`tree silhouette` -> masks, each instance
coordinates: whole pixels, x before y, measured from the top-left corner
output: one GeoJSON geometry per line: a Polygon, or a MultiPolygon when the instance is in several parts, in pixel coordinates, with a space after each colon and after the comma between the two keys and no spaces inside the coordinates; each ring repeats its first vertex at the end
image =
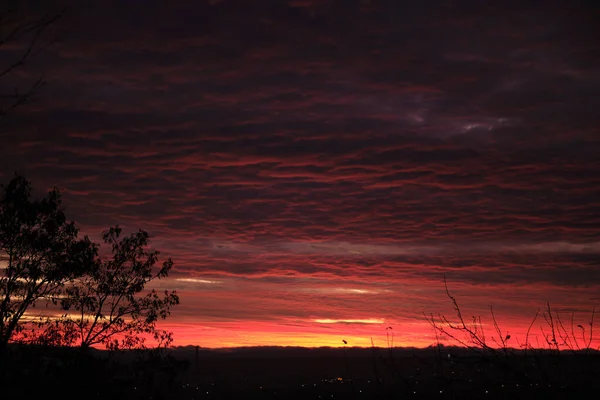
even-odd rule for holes
{"type": "MultiPolygon", "coordinates": [[[[47,45],[40,40],[45,31],[63,15],[64,9],[57,12],[35,15],[23,7],[19,7],[19,1],[4,1],[0,6],[0,54],[10,54],[10,60],[3,60],[0,66],[0,80],[6,80],[7,76],[23,66],[47,45]]],[[[39,77],[23,89],[16,87],[4,88],[0,95],[0,117],[4,116],[12,109],[24,103],[34,95],[44,84],[43,78],[39,77]]]]}
{"type": "Polygon", "coordinates": [[[29,308],[34,307],[38,301],[42,301],[58,303],[58,298],[65,294],[66,284],[87,273],[94,265],[94,261],[97,256],[97,246],[86,237],[82,239],[78,239],[78,231],[73,222],[67,222],[61,200],[60,192],[56,189],[51,190],[46,196],[39,200],[31,200],[31,183],[21,176],[15,175],[7,185],[0,185],[0,260],[4,261],[5,267],[0,269],[0,358],[9,341],[23,328],[21,321],[29,308]]]}
{"type": "Polygon", "coordinates": [[[121,239],[122,229],[116,226],[103,233],[103,241],[112,247],[112,257],[97,258],[95,269],[66,289],[67,296],[61,300],[62,307],[66,312],[63,317],[50,326],[46,333],[50,337],[61,337],[66,344],[77,344],[84,348],[99,344],[114,349],[143,347],[145,336],[150,335],[166,346],[171,343],[171,333],[156,330],[156,322],[160,319],[165,319],[170,313],[170,308],[180,302],[175,291],[166,291],[160,294],[155,290],[145,291],[146,286],[154,280],[166,277],[174,264],[169,257],[156,272],[154,267],[158,261],[159,251],[147,251],[150,240],[148,235],[143,229],[121,239]]]}

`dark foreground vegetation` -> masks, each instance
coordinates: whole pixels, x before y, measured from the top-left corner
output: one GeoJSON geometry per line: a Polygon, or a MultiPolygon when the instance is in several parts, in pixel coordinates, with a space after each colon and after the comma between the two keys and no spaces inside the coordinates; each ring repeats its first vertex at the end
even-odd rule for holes
{"type": "Polygon", "coordinates": [[[146,399],[320,399],[343,398],[359,399],[434,398],[586,398],[600,389],[597,374],[600,370],[600,354],[595,351],[568,353],[543,350],[532,352],[515,351],[506,357],[477,355],[465,348],[436,346],[425,349],[362,349],[358,348],[338,349],[255,348],[220,351],[203,350],[198,353],[191,347],[166,350],[136,350],[115,352],[25,345],[11,346],[1,372],[3,398],[34,398],[52,394],[61,398],[146,399]]]}

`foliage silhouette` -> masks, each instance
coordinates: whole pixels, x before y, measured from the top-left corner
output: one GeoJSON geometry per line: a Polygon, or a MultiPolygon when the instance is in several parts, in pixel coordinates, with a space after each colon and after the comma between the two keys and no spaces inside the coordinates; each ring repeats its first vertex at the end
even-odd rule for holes
{"type": "Polygon", "coordinates": [[[150,238],[142,229],[125,237],[119,226],[112,227],[102,235],[104,242],[110,249],[109,255],[100,256],[100,247],[87,237],[78,238],[78,228],[66,219],[59,190],[54,189],[40,199],[32,199],[31,183],[16,173],[8,184],[0,186],[0,363],[0,386],[5,394],[22,395],[23,387],[33,380],[41,383],[38,394],[37,388],[28,389],[28,395],[61,392],[66,399],[92,387],[89,398],[146,398],[166,390],[163,398],[177,392],[178,376],[188,365],[174,359],[166,350],[172,341],[172,333],[155,329],[157,321],[168,317],[172,306],[179,304],[179,298],[174,291],[159,292],[146,288],[153,280],[167,277],[173,265],[171,258],[158,265],[160,252],[149,250],[150,238]],[[76,381],[70,383],[74,391],[62,392],[65,375],[76,381]],[[147,349],[144,341],[149,335],[158,341],[157,348],[147,349]],[[30,309],[40,303],[47,305],[36,316],[30,309]],[[108,348],[109,352],[99,352],[91,347],[97,345],[108,348]],[[84,352],[65,346],[79,346],[84,352]],[[133,352],[119,351],[132,348],[133,352]]]}
{"type": "Polygon", "coordinates": [[[0,256],[7,263],[0,276],[0,353],[14,336],[23,329],[22,320],[28,310],[40,301],[58,303],[60,297],[65,294],[65,289],[69,283],[89,272],[94,266],[97,253],[97,246],[91,242],[87,236],[82,239],[78,239],[78,231],[73,222],[68,222],[65,216],[60,193],[57,189],[53,189],[40,200],[32,200],[30,182],[16,174],[8,184],[0,186],[0,256]]]}
{"type": "Polygon", "coordinates": [[[102,345],[110,349],[129,349],[143,347],[146,336],[151,335],[159,342],[159,347],[167,347],[172,341],[171,333],[157,330],[156,321],[167,318],[172,306],[179,304],[179,298],[175,291],[166,291],[160,295],[155,289],[143,294],[146,286],[154,280],[167,277],[174,263],[169,257],[157,271],[153,270],[158,261],[159,252],[146,250],[150,242],[148,233],[142,230],[122,238],[122,229],[116,226],[103,233],[103,241],[111,247],[112,257],[97,257],[94,269],[65,289],[65,297],[61,299],[61,306],[66,312],[60,319],[47,321],[46,329],[42,336],[46,343],[69,345],[76,344],[84,348],[96,345],[102,345]]]}

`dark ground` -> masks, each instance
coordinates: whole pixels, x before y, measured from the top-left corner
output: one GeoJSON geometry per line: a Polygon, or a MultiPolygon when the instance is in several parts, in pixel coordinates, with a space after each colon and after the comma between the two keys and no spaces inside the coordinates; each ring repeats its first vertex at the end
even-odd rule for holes
{"type": "Polygon", "coordinates": [[[108,360],[105,352],[80,353],[71,349],[22,348],[11,352],[10,359],[0,366],[3,394],[29,398],[47,397],[54,393],[58,398],[151,399],[328,399],[473,398],[480,399],[557,398],[588,398],[600,389],[600,354],[556,354],[542,352],[483,358],[460,349],[447,348],[438,353],[432,349],[403,351],[399,349],[390,354],[386,349],[348,349],[345,354],[343,350],[329,349],[306,350],[298,349],[244,349],[228,352],[199,351],[198,356],[193,348],[176,349],[166,354],[136,353],[115,356],[108,360]]]}

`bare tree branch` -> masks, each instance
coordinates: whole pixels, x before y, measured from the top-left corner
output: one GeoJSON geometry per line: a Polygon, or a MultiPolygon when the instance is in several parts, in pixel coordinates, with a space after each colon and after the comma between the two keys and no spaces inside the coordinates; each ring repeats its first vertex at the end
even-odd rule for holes
{"type": "MultiPolygon", "coordinates": [[[[51,26],[64,15],[65,8],[53,13],[47,13],[40,16],[30,17],[21,12],[18,8],[0,9],[0,49],[7,53],[14,48],[22,50],[15,52],[14,59],[7,62],[7,65],[0,65],[0,79],[7,79],[8,75],[20,68],[50,45],[52,41],[41,43],[41,38],[47,30],[51,26]]],[[[43,77],[38,77],[23,90],[15,87],[4,93],[0,93],[0,117],[4,116],[13,109],[25,103],[33,97],[45,83],[43,77]]]]}

